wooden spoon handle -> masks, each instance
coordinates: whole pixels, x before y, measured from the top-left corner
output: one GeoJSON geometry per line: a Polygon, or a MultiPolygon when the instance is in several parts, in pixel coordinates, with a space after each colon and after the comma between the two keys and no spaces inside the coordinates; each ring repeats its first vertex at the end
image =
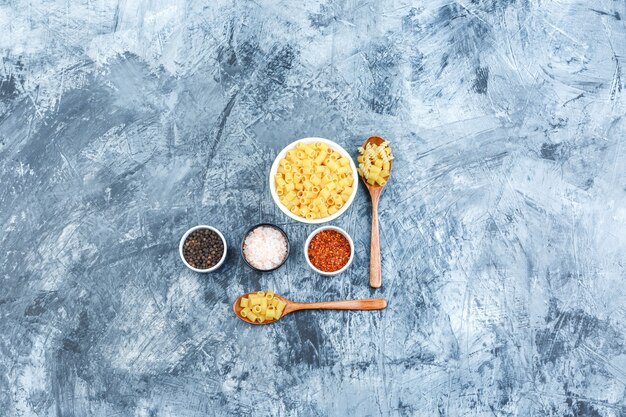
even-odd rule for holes
{"type": "Polygon", "coordinates": [[[377,194],[372,195],[372,218],[371,237],[370,260],[370,286],[374,288],[380,288],[382,284],[381,257],[380,252],[379,224],[378,221],[378,209],[379,195],[377,194]]]}
{"type": "Polygon", "coordinates": [[[293,303],[292,306],[291,311],[314,309],[333,310],[381,310],[387,307],[387,301],[383,298],[368,298],[370,299],[349,300],[307,303],[293,303]]]}

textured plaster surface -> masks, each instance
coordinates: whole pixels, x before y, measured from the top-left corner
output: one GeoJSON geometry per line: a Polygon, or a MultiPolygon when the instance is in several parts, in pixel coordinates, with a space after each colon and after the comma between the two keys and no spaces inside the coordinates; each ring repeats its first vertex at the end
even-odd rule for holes
{"type": "Polygon", "coordinates": [[[240,1],[86,1],[0,0],[0,416],[8,416],[509,416],[620,416],[626,414],[626,177],[625,116],[626,5],[620,1],[240,1]],[[352,151],[372,133],[391,139],[397,156],[392,179],[380,205],[384,287],[376,292],[367,287],[370,201],[362,186],[352,207],[334,223],[347,229],[356,242],[356,259],[348,272],[333,278],[317,276],[306,267],[301,246],[313,227],[291,221],[273,205],[267,185],[268,169],[279,150],[294,139],[307,136],[329,137],[352,151]],[[238,294],[267,287],[298,301],[385,296],[390,302],[385,312],[301,312],[270,326],[252,327],[234,318],[230,306],[238,294]],[[293,250],[284,268],[264,276],[249,270],[240,257],[238,247],[244,231],[257,222],[274,222],[286,228],[293,250]],[[219,274],[200,275],[184,268],[177,254],[178,240],[187,228],[202,223],[218,226],[228,238],[230,254],[219,274]]]}

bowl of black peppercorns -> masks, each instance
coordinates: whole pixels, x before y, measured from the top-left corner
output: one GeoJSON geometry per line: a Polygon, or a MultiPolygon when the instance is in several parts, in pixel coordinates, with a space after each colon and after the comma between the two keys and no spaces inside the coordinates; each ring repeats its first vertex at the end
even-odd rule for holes
{"type": "Polygon", "coordinates": [[[186,266],[194,271],[202,273],[213,272],[221,266],[226,258],[227,246],[224,236],[215,227],[204,225],[199,225],[188,230],[181,239],[179,247],[180,256],[186,266]]]}

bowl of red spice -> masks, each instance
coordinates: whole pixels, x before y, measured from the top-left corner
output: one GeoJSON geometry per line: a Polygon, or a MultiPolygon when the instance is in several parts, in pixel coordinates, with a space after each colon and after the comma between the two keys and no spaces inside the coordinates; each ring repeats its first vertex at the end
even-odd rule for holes
{"type": "Polygon", "coordinates": [[[338,274],[347,269],[352,262],[354,255],[354,245],[352,239],[346,231],[341,228],[334,226],[325,226],[317,229],[312,232],[307,239],[304,246],[304,252],[307,262],[312,269],[320,274],[329,276],[338,274]]]}
{"type": "Polygon", "coordinates": [[[186,266],[196,272],[205,273],[214,271],[222,265],[226,257],[227,249],[227,244],[225,239],[221,232],[212,226],[203,225],[199,225],[188,230],[182,237],[180,241],[179,248],[180,257],[186,266]]]}

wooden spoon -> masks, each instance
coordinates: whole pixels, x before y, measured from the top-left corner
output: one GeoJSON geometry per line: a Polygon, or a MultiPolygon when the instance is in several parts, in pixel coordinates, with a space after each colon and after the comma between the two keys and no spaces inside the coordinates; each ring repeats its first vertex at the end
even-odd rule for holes
{"type": "MultiPolygon", "coordinates": [[[[378,217],[378,205],[380,197],[384,187],[377,184],[372,185],[368,184],[365,178],[361,177],[370,195],[372,203],[372,225],[371,230],[370,263],[370,286],[374,288],[380,288],[382,284],[381,258],[380,251],[379,226],[378,217]]],[[[382,144],[385,140],[378,136],[371,136],[362,145],[364,149],[368,143],[378,145],[382,144]]],[[[389,169],[390,173],[389,177],[391,176],[391,172],[393,165],[393,160],[391,160],[389,169]]]]}
{"type": "MultiPolygon", "coordinates": [[[[355,300],[348,300],[324,302],[302,303],[291,301],[275,293],[274,297],[284,302],[286,305],[279,320],[291,313],[295,311],[316,309],[325,310],[381,310],[387,307],[387,301],[383,298],[374,298],[355,300]]],[[[240,313],[242,309],[240,302],[241,298],[246,297],[257,292],[251,292],[238,297],[233,306],[233,309],[238,318],[248,323],[257,325],[273,323],[277,320],[270,320],[260,323],[251,321],[247,318],[242,317],[240,313]]]]}

